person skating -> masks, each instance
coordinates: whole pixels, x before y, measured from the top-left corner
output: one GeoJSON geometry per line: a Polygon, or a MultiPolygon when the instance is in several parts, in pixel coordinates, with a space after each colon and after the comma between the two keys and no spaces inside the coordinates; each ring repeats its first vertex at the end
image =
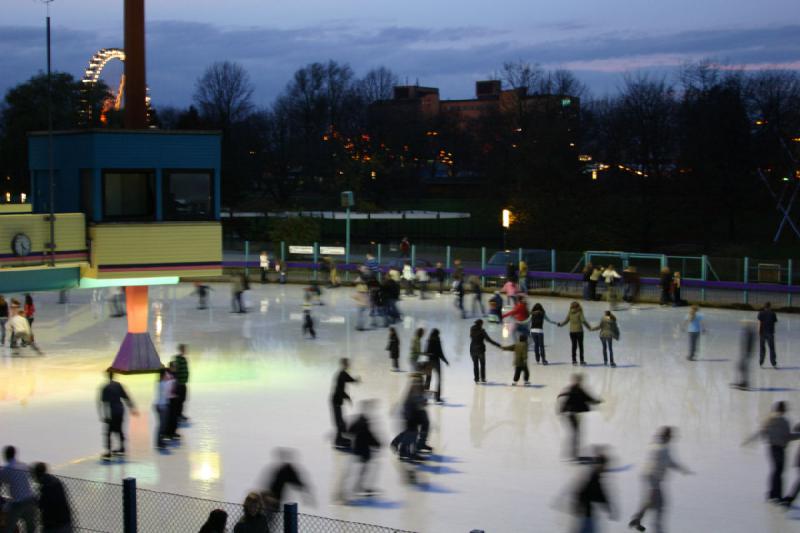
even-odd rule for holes
{"type": "Polygon", "coordinates": [[[520,259],[518,267],[518,274],[519,286],[520,292],[524,295],[528,295],[528,278],[529,274],[527,262],[520,259]]]}
{"type": "Polygon", "coordinates": [[[334,385],[331,397],[331,406],[336,432],[334,440],[334,446],[338,448],[349,448],[351,443],[344,435],[346,431],[346,424],[342,412],[342,408],[345,401],[353,402],[346,390],[347,383],[357,383],[361,380],[350,375],[348,371],[349,367],[349,359],[343,357],[340,361],[340,368],[334,379],[334,385]]]}
{"type": "Polygon", "coordinates": [[[194,283],[195,290],[194,291],[198,298],[198,302],[197,309],[202,310],[207,309],[207,301],[209,293],[212,289],[208,286],[198,281],[194,283]]]}
{"type": "Polygon", "coordinates": [[[597,286],[601,277],[602,277],[603,269],[599,266],[594,266],[589,277],[589,283],[590,297],[592,301],[597,300],[597,286]]]}
{"type": "Polygon", "coordinates": [[[489,312],[487,317],[488,321],[494,323],[498,323],[502,321],[502,312],[503,302],[502,297],[499,291],[495,291],[493,295],[489,300],[489,312]]]}
{"type": "Polygon", "coordinates": [[[483,302],[483,293],[479,278],[476,276],[470,276],[468,280],[469,288],[473,295],[471,306],[471,315],[481,317],[485,315],[485,310],[483,302]],[[476,311],[479,310],[479,313],[476,311]]]}
{"type": "Polygon", "coordinates": [[[390,358],[392,363],[392,371],[399,371],[399,362],[400,342],[397,333],[396,329],[393,327],[389,327],[389,337],[386,349],[389,353],[390,358]]]}
{"type": "Polygon", "coordinates": [[[178,353],[173,357],[173,361],[175,368],[175,377],[176,381],[175,388],[175,392],[177,400],[176,409],[176,420],[181,423],[189,420],[184,414],[185,403],[187,399],[188,395],[189,365],[186,356],[188,349],[185,344],[178,344],[178,353]]]}
{"type": "Polygon", "coordinates": [[[585,365],[583,339],[584,341],[584,327],[591,329],[590,325],[584,316],[581,305],[577,301],[573,301],[565,318],[562,322],[558,323],[559,328],[569,323],[569,333],[571,344],[571,350],[572,364],[577,365],[576,355],[579,353],[581,365],[585,365]]]}
{"type": "Polygon", "coordinates": [[[352,450],[358,471],[356,476],[356,480],[353,486],[353,491],[349,490],[349,466],[343,475],[338,497],[339,501],[347,501],[350,494],[354,493],[359,495],[372,496],[377,492],[372,483],[372,457],[375,450],[380,448],[381,444],[372,429],[371,419],[375,404],[374,400],[361,401],[361,412],[350,426],[348,432],[353,440],[352,450]]]}
{"type": "Polygon", "coordinates": [[[783,496],[783,477],[785,466],[785,460],[786,448],[791,441],[800,439],[800,433],[792,431],[786,415],[788,407],[785,401],[779,401],[774,404],[772,412],[762,424],[759,430],[742,443],[746,445],[758,439],[762,439],[768,444],[771,467],[767,497],[768,501],[775,503],[781,503],[783,496]]]}
{"type": "Polygon", "coordinates": [[[549,364],[546,358],[544,339],[544,333],[543,326],[545,321],[555,325],[558,324],[548,318],[545,310],[541,304],[537,302],[533,307],[531,311],[530,321],[530,331],[534,346],[534,353],[536,362],[545,365],[549,364]]]}
{"type": "Polygon", "coordinates": [[[528,346],[527,335],[520,335],[518,339],[514,344],[502,347],[503,350],[514,352],[514,373],[512,386],[516,386],[521,375],[525,386],[530,385],[530,374],[527,362],[528,358],[528,346]]]}
{"type": "Polygon", "coordinates": [[[166,445],[165,441],[171,437],[170,432],[170,418],[171,412],[170,407],[174,392],[175,379],[166,367],[159,370],[159,378],[156,384],[156,394],[153,407],[157,417],[156,422],[157,422],[155,446],[158,450],[162,450],[166,449],[166,445]]]}
{"type": "Polygon", "coordinates": [[[24,315],[29,324],[32,331],[32,326],[35,319],[35,315],[36,309],[33,300],[32,296],[28,293],[26,293],[24,299],[24,305],[23,309],[24,315]]]}
{"type": "Polygon", "coordinates": [[[578,521],[575,533],[593,533],[597,530],[595,524],[595,505],[604,507],[612,520],[616,520],[616,511],[606,489],[603,481],[607,469],[608,459],[604,451],[599,451],[588,463],[589,471],[584,480],[578,485],[573,497],[573,512],[578,521]]]}
{"type": "Polygon", "coordinates": [[[479,319],[474,322],[470,329],[470,354],[473,364],[474,383],[486,383],[485,360],[486,347],[485,343],[487,342],[499,348],[502,346],[490,338],[483,327],[483,321],[479,319]]]}
{"type": "Polygon", "coordinates": [[[777,368],[777,357],[775,349],[775,325],[778,321],[777,316],[771,306],[771,302],[766,302],[763,307],[759,312],[757,316],[759,324],[759,365],[763,366],[766,356],[766,344],[769,348],[770,362],[773,368],[777,368]]]}
{"type": "Polygon", "coordinates": [[[270,268],[270,261],[268,253],[264,250],[265,251],[261,251],[259,258],[260,280],[261,284],[264,284],[268,282],[268,276],[270,268]]]}
{"type": "Polygon", "coordinates": [[[287,487],[294,487],[302,492],[305,499],[313,505],[315,500],[309,484],[305,479],[299,467],[295,466],[296,457],[293,451],[287,448],[278,448],[275,452],[277,462],[271,469],[265,480],[266,484],[262,496],[266,509],[271,512],[280,512],[284,500],[287,487]]]}
{"type": "Polygon", "coordinates": [[[429,275],[427,270],[423,267],[418,267],[416,270],[416,282],[418,286],[420,293],[420,299],[423,300],[427,299],[427,293],[429,282],[429,275]]]}
{"type": "Polygon", "coordinates": [[[303,317],[302,332],[304,339],[307,334],[312,339],[316,339],[316,335],[314,327],[314,321],[311,315],[310,310],[306,309],[303,312],[303,317]]]}
{"type": "Polygon", "coordinates": [[[620,339],[620,334],[616,316],[609,310],[607,310],[600,322],[596,327],[591,329],[599,332],[599,336],[602,344],[603,354],[603,361],[604,365],[608,365],[610,360],[610,366],[615,367],[617,366],[614,360],[613,342],[620,339]]]}
{"type": "MultiPolygon", "coordinates": [[[[798,447],[797,456],[795,461],[795,465],[798,475],[793,488],[779,503],[787,508],[791,507],[794,501],[800,493],[800,447],[798,447]]],[[[800,423],[794,426],[794,432],[800,434],[800,423]]]]}
{"type": "Polygon", "coordinates": [[[0,295],[0,346],[3,346],[5,344],[6,334],[6,324],[9,318],[9,306],[3,295],[0,295]]]}
{"type": "Polygon", "coordinates": [[[403,266],[402,273],[402,281],[405,286],[405,292],[406,296],[414,296],[414,284],[416,277],[413,267],[410,263],[406,262],[403,266]]]}
{"type": "Polygon", "coordinates": [[[661,292],[660,301],[660,305],[664,306],[672,303],[672,297],[671,293],[672,285],[672,277],[669,267],[665,266],[661,268],[660,277],[660,286],[661,292]]]}
{"type": "Polygon", "coordinates": [[[618,282],[622,277],[616,270],[614,265],[609,265],[603,272],[602,276],[606,286],[606,294],[609,307],[613,310],[617,308],[618,294],[618,282]]]}
{"type": "Polygon", "coordinates": [[[32,471],[33,477],[39,487],[38,503],[42,533],[72,533],[73,529],[71,508],[62,482],[56,477],[48,473],[46,463],[39,462],[34,464],[32,471]]]}
{"type": "Polygon", "coordinates": [[[0,491],[10,496],[10,501],[6,501],[4,507],[6,514],[6,523],[2,533],[14,533],[18,531],[17,525],[21,520],[25,526],[25,531],[35,532],[37,503],[35,494],[32,487],[30,469],[28,465],[17,460],[17,449],[13,446],[6,446],[3,451],[5,466],[0,467],[0,491]]]}
{"type": "Polygon", "coordinates": [[[9,339],[9,346],[12,350],[16,351],[18,344],[22,347],[30,347],[41,356],[42,352],[35,342],[28,319],[24,315],[24,311],[18,307],[15,309],[12,305],[11,316],[6,324],[6,334],[9,339]]]}
{"type": "Polygon", "coordinates": [[[101,420],[105,425],[105,432],[104,430],[106,450],[102,458],[107,459],[114,454],[125,454],[125,438],[123,426],[124,420],[125,404],[133,416],[137,416],[138,412],[124,387],[114,379],[114,373],[113,369],[107,369],[108,382],[101,390],[98,400],[98,409],[101,420]],[[119,448],[112,449],[112,434],[118,435],[119,448]]]}
{"type": "Polygon", "coordinates": [[[754,322],[743,320],[741,330],[740,355],[736,367],[737,381],[731,385],[735,388],[745,390],[749,389],[750,364],[753,353],[753,349],[755,344],[755,327],[754,322]]]}
{"type": "MultiPolygon", "coordinates": [[[[397,452],[401,460],[417,460],[421,459],[420,453],[432,453],[432,448],[426,443],[430,424],[426,409],[427,402],[422,374],[414,372],[409,375],[409,389],[403,402],[402,413],[405,428],[391,441],[391,448],[397,452]]],[[[410,481],[415,482],[413,471],[409,471],[410,481]]]]}
{"type": "Polygon", "coordinates": [[[370,306],[369,290],[367,285],[360,277],[357,282],[353,298],[356,304],[357,314],[356,331],[365,331],[365,318],[370,306]]]}
{"type": "Polygon", "coordinates": [[[431,372],[427,374],[425,386],[426,390],[430,390],[433,372],[437,373],[437,387],[434,393],[434,400],[438,403],[444,403],[441,398],[442,386],[442,378],[441,363],[443,362],[449,366],[449,362],[445,356],[442,349],[439,330],[434,328],[429,335],[426,349],[426,353],[430,360],[430,366],[431,372]]]}
{"type": "Polygon", "coordinates": [[[434,272],[434,278],[438,283],[438,294],[442,294],[444,290],[444,285],[446,277],[446,274],[443,268],[443,264],[440,262],[436,262],[436,268],[434,272]]]}
{"type": "Polygon", "coordinates": [[[459,311],[462,319],[467,318],[466,313],[464,306],[465,286],[465,280],[462,278],[454,280],[454,286],[455,298],[454,303],[456,307],[459,311]]]}
{"type": "Polygon", "coordinates": [[[685,323],[689,339],[689,353],[686,360],[694,361],[696,359],[696,355],[699,338],[701,334],[706,332],[703,322],[703,315],[698,312],[698,305],[692,305],[685,319],[685,323]]]}
{"type": "Polygon", "coordinates": [[[654,511],[655,515],[654,523],[656,533],[664,533],[663,518],[665,507],[662,485],[670,469],[686,474],[693,474],[690,470],[673,459],[670,450],[670,444],[676,435],[673,428],[666,426],[659,429],[656,435],[654,444],[649,452],[647,461],[643,471],[643,477],[644,491],[641,505],[631,518],[628,527],[639,531],[647,530],[641,523],[648,510],[654,511]]]}
{"type": "Polygon", "coordinates": [[[412,337],[409,349],[409,368],[413,371],[420,371],[419,364],[420,357],[423,355],[422,348],[422,341],[425,331],[423,328],[418,328],[412,337]]]}
{"type": "Polygon", "coordinates": [[[571,385],[559,394],[557,398],[561,399],[560,411],[566,418],[572,433],[570,440],[570,451],[571,457],[575,460],[579,460],[580,438],[580,415],[591,410],[591,405],[602,403],[602,400],[595,398],[587,393],[582,386],[583,378],[582,374],[573,374],[571,385]]]}
{"type": "Polygon", "coordinates": [[[529,327],[529,313],[525,296],[521,295],[516,300],[516,302],[511,310],[503,314],[502,318],[512,317],[515,322],[515,337],[519,335],[528,335],[529,327]]]}
{"type": "Polygon", "coordinates": [[[518,288],[516,283],[511,279],[507,279],[503,286],[502,290],[506,295],[506,301],[507,305],[511,306],[515,305],[516,301],[516,297],[518,292],[518,288]]]}

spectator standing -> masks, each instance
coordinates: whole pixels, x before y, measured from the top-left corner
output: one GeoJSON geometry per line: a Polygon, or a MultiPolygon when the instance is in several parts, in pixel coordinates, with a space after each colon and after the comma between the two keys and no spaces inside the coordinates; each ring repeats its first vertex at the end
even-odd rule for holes
{"type": "Polygon", "coordinates": [[[775,349],[775,325],[778,321],[777,316],[771,306],[771,302],[766,302],[763,307],[758,313],[757,317],[759,324],[759,365],[763,366],[766,355],[766,347],[768,344],[770,357],[770,362],[774,368],[777,368],[777,355],[775,349]]]}
{"type": "Polygon", "coordinates": [[[16,448],[12,446],[5,446],[4,451],[5,466],[0,467],[0,488],[5,488],[11,499],[7,504],[6,524],[3,533],[15,533],[17,529],[16,524],[21,520],[25,525],[26,531],[35,532],[37,504],[35,494],[31,485],[30,467],[16,459],[16,448]]]}
{"type": "Polygon", "coordinates": [[[178,344],[178,353],[174,356],[173,360],[175,367],[175,380],[176,378],[175,391],[177,400],[176,409],[177,407],[176,416],[178,422],[183,422],[188,421],[188,417],[184,416],[184,406],[188,396],[189,367],[186,355],[188,351],[186,344],[178,344]]]}
{"type": "Polygon", "coordinates": [[[260,278],[261,285],[268,282],[268,275],[270,267],[270,263],[269,256],[267,251],[261,251],[259,258],[260,278]]]}
{"type": "Polygon", "coordinates": [[[0,346],[3,346],[5,344],[6,334],[6,327],[5,327],[9,317],[9,306],[3,295],[0,295],[0,346]]]}
{"type": "Polygon", "coordinates": [[[406,237],[402,237],[399,247],[400,251],[401,258],[408,258],[410,255],[411,245],[409,239],[406,237]]]}
{"type": "Polygon", "coordinates": [[[47,472],[47,466],[40,462],[33,466],[33,476],[40,488],[38,502],[41,518],[42,533],[72,533],[73,529],[72,524],[71,510],[62,481],[47,472]]]}

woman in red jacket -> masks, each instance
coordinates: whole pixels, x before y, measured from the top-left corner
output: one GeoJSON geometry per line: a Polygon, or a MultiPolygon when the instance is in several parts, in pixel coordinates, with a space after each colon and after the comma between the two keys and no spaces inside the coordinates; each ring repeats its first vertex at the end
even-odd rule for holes
{"type": "Polygon", "coordinates": [[[520,295],[514,307],[509,311],[502,315],[503,319],[510,316],[513,317],[516,323],[516,333],[513,337],[517,338],[523,334],[527,340],[528,334],[528,320],[530,315],[524,296],[520,295]]]}
{"type": "Polygon", "coordinates": [[[25,302],[23,310],[24,311],[24,315],[28,322],[31,328],[34,320],[35,311],[35,307],[32,298],[30,294],[25,294],[25,302]]]}

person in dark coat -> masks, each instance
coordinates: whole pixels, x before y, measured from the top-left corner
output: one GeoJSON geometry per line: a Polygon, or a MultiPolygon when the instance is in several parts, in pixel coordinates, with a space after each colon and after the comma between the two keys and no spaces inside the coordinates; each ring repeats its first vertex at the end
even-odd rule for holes
{"type": "Polygon", "coordinates": [[[389,352],[389,356],[392,362],[392,371],[399,371],[399,353],[400,349],[399,342],[399,338],[396,331],[395,327],[389,327],[389,336],[388,343],[386,349],[389,352]]]}
{"type": "Polygon", "coordinates": [[[34,465],[32,470],[33,476],[40,488],[38,504],[41,516],[40,520],[42,528],[42,533],[72,533],[72,525],[71,509],[62,483],[59,479],[47,472],[47,466],[40,462],[34,465]]]}
{"type": "Polygon", "coordinates": [[[456,297],[454,302],[455,306],[459,309],[462,319],[466,318],[466,314],[464,306],[465,287],[464,284],[465,283],[463,279],[456,279],[454,288],[456,297]]]}
{"type": "Polygon", "coordinates": [[[661,269],[660,280],[661,295],[660,300],[660,305],[668,305],[672,303],[672,297],[671,293],[672,283],[672,276],[669,268],[665,266],[661,269]]]}
{"type": "Polygon", "coordinates": [[[445,356],[442,349],[439,330],[434,328],[429,336],[426,351],[427,354],[430,359],[430,363],[431,372],[427,374],[425,385],[426,390],[430,390],[433,371],[437,373],[437,388],[434,394],[434,398],[437,403],[442,403],[441,397],[442,385],[441,361],[449,366],[449,362],[445,356]]]}
{"type": "Polygon", "coordinates": [[[233,533],[268,533],[269,529],[268,520],[263,511],[263,502],[261,496],[256,492],[250,492],[247,496],[243,504],[243,514],[233,529],[233,533]]]}
{"type": "Polygon", "coordinates": [[[438,283],[438,293],[441,294],[443,293],[445,278],[446,280],[446,274],[444,270],[441,262],[436,262],[436,268],[434,272],[434,278],[438,283]]]}
{"type": "Polygon", "coordinates": [[[557,396],[563,398],[560,408],[561,413],[565,415],[572,432],[570,451],[572,458],[576,460],[580,458],[579,454],[580,442],[580,414],[590,411],[592,405],[600,404],[602,400],[594,398],[585,391],[582,386],[583,376],[575,373],[572,377],[572,384],[557,396]]]}
{"type": "Polygon", "coordinates": [[[207,520],[198,532],[200,533],[225,533],[228,515],[223,509],[216,509],[211,511],[207,520]]]}
{"type": "MultiPolygon", "coordinates": [[[[405,425],[402,431],[391,441],[391,448],[397,452],[401,460],[414,460],[420,458],[419,452],[432,453],[432,448],[426,443],[430,424],[426,409],[427,401],[425,397],[423,379],[420,373],[414,372],[409,375],[409,388],[402,406],[402,414],[405,425]]],[[[413,473],[409,475],[413,482],[413,473]]]]}
{"type": "Polygon", "coordinates": [[[545,310],[541,303],[536,302],[531,310],[530,317],[530,334],[534,344],[534,351],[536,363],[540,363],[544,365],[549,364],[546,358],[544,339],[544,333],[543,326],[545,321],[555,325],[558,323],[548,318],[545,310]]]}
{"type": "Polygon", "coordinates": [[[291,449],[285,448],[278,448],[275,452],[277,459],[277,464],[272,467],[266,479],[266,485],[265,489],[262,493],[262,497],[266,510],[270,512],[278,512],[284,502],[285,491],[287,487],[293,486],[302,491],[309,503],[314,504],[314,499],[309,484],[304,480],[301,473],[295,465],[295,454],[291,449]]]}
{"type": "Polygon", "coordinates": [[[759,364],[763,366],[766,356],[766,344],[769,347],[770,359],[773,368],[777,368],[777,357],[775,349],[775,325],[778,320],[775,312],[772,310],[770,302],[766,302],[757,315],[757,319],[759,323],[759,364]]]}
{"type": "Polygon", "coordinates": [[[360,379],[352,377],[348,372],[349,360],[343,357],[340,361],[340,369],[335,378],[334,383],[334,388],[331,397],[331,405],[336,431],[334,443],[335,447],[346,448],[350,446],[350,442],[343,435],[346,430],[346,426],[342,411],[342,407],[345,400],[353,403],[346,391],[346,385],[349,383],[358,383],[360,379]]]}
{"type": "Polygon", "coordinates": [[[98,400],[98,409],[101,420],[106,426],[105,431],[106,451],[102,456],[109,459],[113,454],[125,454],[125,438],[123,428],[125,404],[133,416],[137,416],[138,412],[134,404],[121,384],[114,379],[114,373],[112,369],[108,369],[107,373],[109,382],[102,388],[98,400]],[[112,436],[115,432],[118,436],[119,448],[115,450],[112,449],[112,436]]]}
{"type": "Polygon", "coordinates": [[[745,390],[749,388],[750,362],[753,354],[753,350],[755,343],[755,325],[750,321],[742,321],[741,341],[740,356],[736,366],[738,381],[731,385],[735,388],[745,390]]]}
{"type": "MultiPolygon", "coordinates": [[[[794,501],[800,493],[800,447],[798,447],[797,457],[795,463],[796,469],[798,472],[798,476],[793,488],[785,497],[780,500],[780,504],[786,507],[791,507],[794,501]]],[[[796,424],[793,429],[794,433],[800,434],[800,424],[796,424]]]]}
{"type": "Polygon", "coordinates": [[[474,294],[471,305],[471,315],[481,317],[485,315],[485,308],[483,302],[483,293],[479,277],[475,276],[470,276],[468,280],[470,291],[474,294]],[[476,308],[480,310],[480,314],[476,313],[476,308]]]}
{"type": "MultiPolygon", "coordinates": [[[[361,413],[351,425],[348,431],[353,440],[352,451],[359,466],[358,472],[353,492],[357,494],[372,495],[377,491],[370,485],[371,475],[371,462],[374,450],[380,448],[381,444],[373,432],[371,425],[371,414],[374,409],[375,401],[371,399],[361,402],[361,413]]],[[[340,493],[340,500],[346,500],[348,492],[347,486],[349,477],[349,469],[344,475],[340,493]]]]}
{"type": "Polygon", "coordinates": [[[314,322],[309,309],[305,309],[303,312],[303,321],[302,330],[303,336],[310,335],[311,339],[316,339],[316,335],[314,327],[314,322]]]}
{"type": "Polygon", "coordinates": [[[500,344],[491,339],[483,327],[483,321],[478,318],[470,329],[470,353],[473,364],[474,383],[486,383],[485,360],[486,347],[485,343],[487,342],[499,348],[500,344]]]}
{"type": "Polygon", "coordinates": [[[577,489],[574,494],[573,511],[578,521],[575,533],[593,533],[597,530],[595,524],[595,515],[594,506],[599,505],[604,507],[612,520],[616,520],[616,513],[602,481],[607,468],[608,458],[602,451],[590,460],[589,472],[584,481],[578,484],[577,489]]]}

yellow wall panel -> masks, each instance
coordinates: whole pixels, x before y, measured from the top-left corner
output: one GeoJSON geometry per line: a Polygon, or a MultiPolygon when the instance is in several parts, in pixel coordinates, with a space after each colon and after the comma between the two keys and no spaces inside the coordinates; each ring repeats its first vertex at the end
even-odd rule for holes
{"type": "MultiPolygon", "coordinates": [[[[7,266],[16,266],[38,264],[42,263],[41,255],[45,250],[45,244],[50,240],[50,227],[45,214],[2,214],[0,220],[0,265],[7,266]],[[11,248],[11,242],[14,236],[19,233],[23,233],[31,239],[32,250],[30,255],[24,258],[15,257],[11,248]]],[[[72,261],[81,260],[86,250],[86,235],[84,215],[80,213],[62,213],[56,215],[55,234],[57,260],[72,261]]]]}

